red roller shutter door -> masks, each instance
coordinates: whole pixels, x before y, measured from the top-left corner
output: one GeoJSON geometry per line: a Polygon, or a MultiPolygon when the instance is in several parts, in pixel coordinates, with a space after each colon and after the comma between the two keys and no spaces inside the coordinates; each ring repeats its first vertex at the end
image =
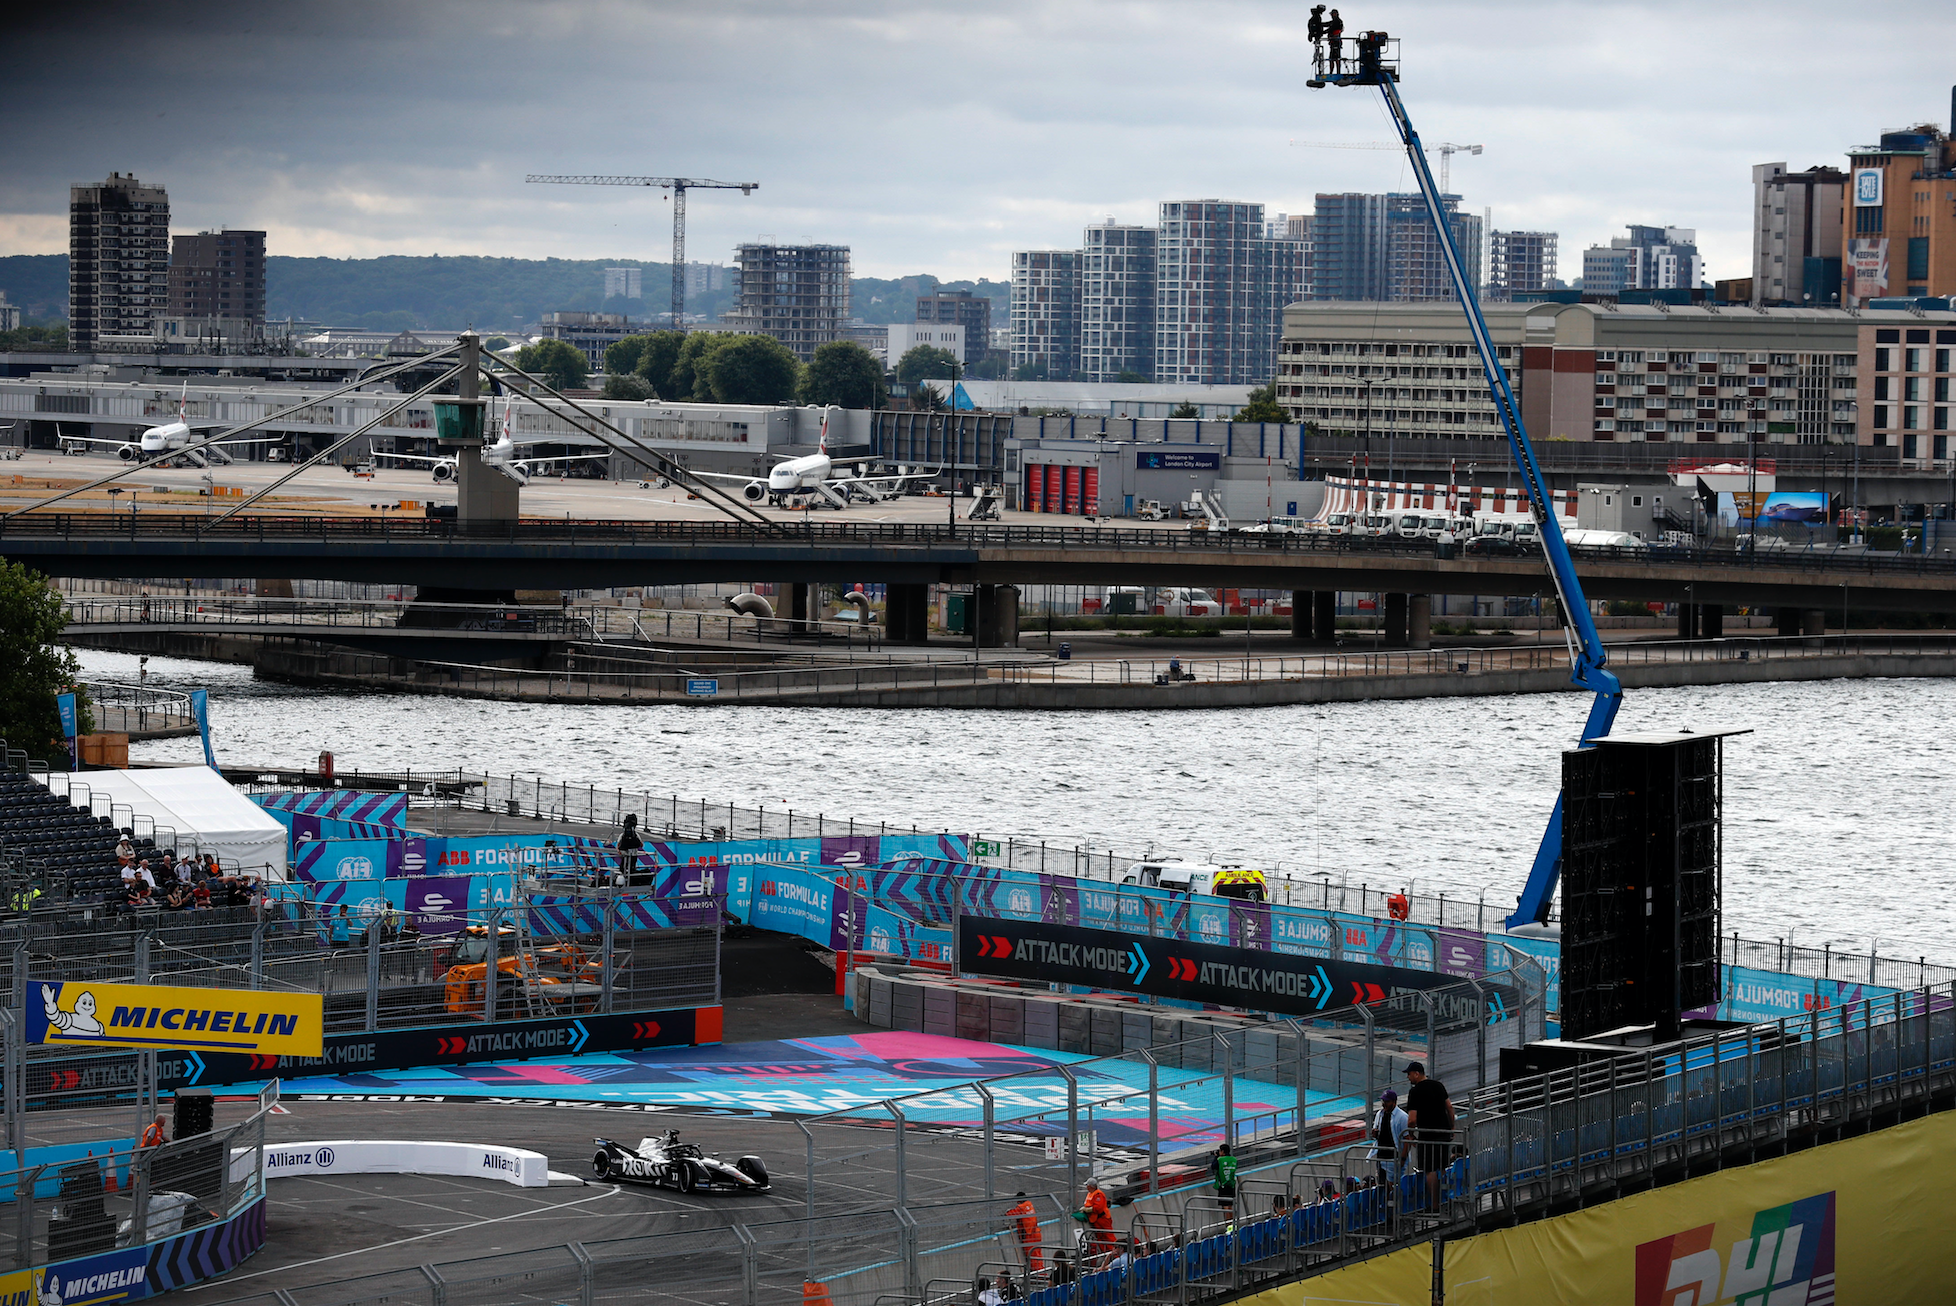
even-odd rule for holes
{"type": "Polygon", "coordinates": [[[1027,510],[1037,512],[1043,510],[1046,465],[1038,464],[1027,464],[1025,471],[1025,487],[1023,503],[1027,510]]]}
{"type": "Polygon", "coordinates": [[[1044,511],[1057,514],[1061,509],[1063,482],[1062,469],[1056,465],[1047,465],[1044,501],[1044,511]]]}
{"type": "Polygon", "coordinates": [[[1090,466],[1083,469],[1082,483],[1081,510],[1083,515],[1098,516],[1098,466],[1090,466]]]}
{"type": "Polygon", "coordinates": [[[1069,466],[1064,469],[1064,496],[1062,512],[1067,515],[1077,515],[1079,511],[1082,467],[1069,466]]]}

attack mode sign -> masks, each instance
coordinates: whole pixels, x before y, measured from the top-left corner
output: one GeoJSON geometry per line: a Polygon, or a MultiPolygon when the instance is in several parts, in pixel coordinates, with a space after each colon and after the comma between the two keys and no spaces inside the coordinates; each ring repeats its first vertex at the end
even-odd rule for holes
{"type": "Polygon", "coordinates": [[[1748,1232],[1725,1246],[1717,1225],[1705,1225],[1639,1245],[1636,1251],[1636,1306],[1830,1306],[1834,1302],[1836,1195],[1830,1192],[1755,1213],[1748,1232]]]}

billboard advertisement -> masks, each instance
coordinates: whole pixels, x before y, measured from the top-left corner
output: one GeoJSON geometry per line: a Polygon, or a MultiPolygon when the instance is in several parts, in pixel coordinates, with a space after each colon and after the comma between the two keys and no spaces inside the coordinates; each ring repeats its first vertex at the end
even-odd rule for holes
{"type": "Polygon", "coordinates": [[[1141,470],[1218,470],[1221,464],[1221,453],[1217,451],[1191,451],[1145,450],[1136,453],[1136,467],[1141,470]]]}
{"type": "MultiPolygon", "coordinates": [[[[1732,1168],[1526,1225],[1446,1242],[1443,1269],[1447,1302],[1577,1301],[1603,1306],[1766,1306],[1770,1303],[1926,1302],[1946,1299],[1950,1260],[1937,1185],[1956,1156],[1956,1116],[1940,1113],[1789,1156],[1732,1168]]],[[[1257,1299],[1275,1306],[1361,1301],[1379,1306],[1428,1306],[1436,1297],[1431,1249],[1422,1245],[1269,1291],[1257,1299]]]]}
{"type": "Polygon", "coordinates": [[[1888,295],[1888,240],[1884,238],[1856,238],[1849,241],[1849,249],[1845,272],[1848,280],[1847,295],[1857,301],[1888,295]]]}
{"type": "Polygon", "coordinates": [[[1854,208],[1881,207],[1884,202],[1884,171],[1879,168],[1861,168],[1854,171],[1854,208]]]}
{"type": "Polygon", "coordinates": [[[1730,528],[1750,529],[1756,526],[1769,528],[1801,525],[1816,527],[1827,525],[1827,496],[1821,492],[1779,492],[1765,493],[1738,491],[1717,494],[1717,515],[1720,523],[1730,528]]]}

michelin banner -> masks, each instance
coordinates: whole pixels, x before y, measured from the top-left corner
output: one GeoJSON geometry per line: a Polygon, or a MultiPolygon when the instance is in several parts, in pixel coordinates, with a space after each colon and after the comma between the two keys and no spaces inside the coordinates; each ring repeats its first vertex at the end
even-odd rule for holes
{"type": "MultiPolygon", "coordinates": [[[[1943,1112],[1781,1158],[1740,1166],[1540,1221],[1445,1243],[1445,1299],[1450,1306],[1506,1306],[1510,1303],[1582,1302],[1589,1306],[1826,1306],[1830,1304],[1948,1302],[1956,1264],[1946,1232],[1946,1178],[1956,1163],[1956,1114],[1943,1112]]],[[[1422,1245],[1244,1299],[1255,1306],[1316,1306],[1360,1302],[1378,1306],[1427,1306],[1438,1297],[1430,1248],[1422,1245]]]]}
{"type": "Polygon", "coordinates": [[[323,1038],[323,998],[320,994],[84,982],[56,982],[35,984],[26,1009],[29,1044],[154,1047],[270,1054],[319,1056],[323,1038]]]}

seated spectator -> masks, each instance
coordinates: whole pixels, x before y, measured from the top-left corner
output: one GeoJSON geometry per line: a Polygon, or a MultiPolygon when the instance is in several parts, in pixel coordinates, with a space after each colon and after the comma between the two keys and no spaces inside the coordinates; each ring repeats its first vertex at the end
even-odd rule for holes
{"type": "Polygon", "coordinates": [[[1290,1211],[1295,1212],[1304,1209],[1304,1203],[1301,1193],[1291,1195],[1290,1206],[1290,1211]]]}
{"type": "Polygon", "coordinates": [[[1276,1194],[1273,1198],[1270,1214],[1273,1217],[1281,1217],[1286,1212],[1286,1204],[1283,1194],[1276,1194]]]}
{"type": "Polygon", "coordinates": [[[975,1300],[979,1306],[1002,1306],[1003,1299],[988,1277],[980,1276],[976,1282],[975,1300]]]}
{"type": "Polygon", "coordinates": [[[153,888],[156,883],[156,877],[151,869],[148,858],[142,858],[137,861],[135,870],[136,878],[140,879],[146,886],[153,888]]]}
{"type": "Polygon", "coordinates": [[[134,883],[133,888],[129,896],[128,905],[134,908],[148,909],[157,906],[151,893],[150,886],[145,882],[139,880],[134,883]]]}
{"type": "Polygon", "coordinates": [[[1321,1182],[1316,1204],[1321,1205],[1337,1202],[1337,1193],[1334,1181],[1327,1179],[1321,1182]]]}
{"type": "Polygon", "coordinates": [[[162,894],[159,906],[170,911],[182,911],[188,907],[190,900],[190,889],[181,883],[171,883],[162,894]]]}
{"type": "Polygon", "coordinates": [[[996,1285],[1001,1301],[1006,1303],[1024,1300],[1023,1292],[1014,1281],[1009,1270],[1001,1269],[996,1285]]]}
{"type": "Polygon", "coordinates": [[[135,851],[135,846],[127,830],[123,831],[115,850],[119,863],[125,867],[131,865],[134,859],[135,851]]]}
{"type": "Polygon", "coordinates": [[[193,910],[204,911],[210,910],[212,906],[209,882],[197,883],[192,890],[192,900],[191,905],[193,910]]]}

